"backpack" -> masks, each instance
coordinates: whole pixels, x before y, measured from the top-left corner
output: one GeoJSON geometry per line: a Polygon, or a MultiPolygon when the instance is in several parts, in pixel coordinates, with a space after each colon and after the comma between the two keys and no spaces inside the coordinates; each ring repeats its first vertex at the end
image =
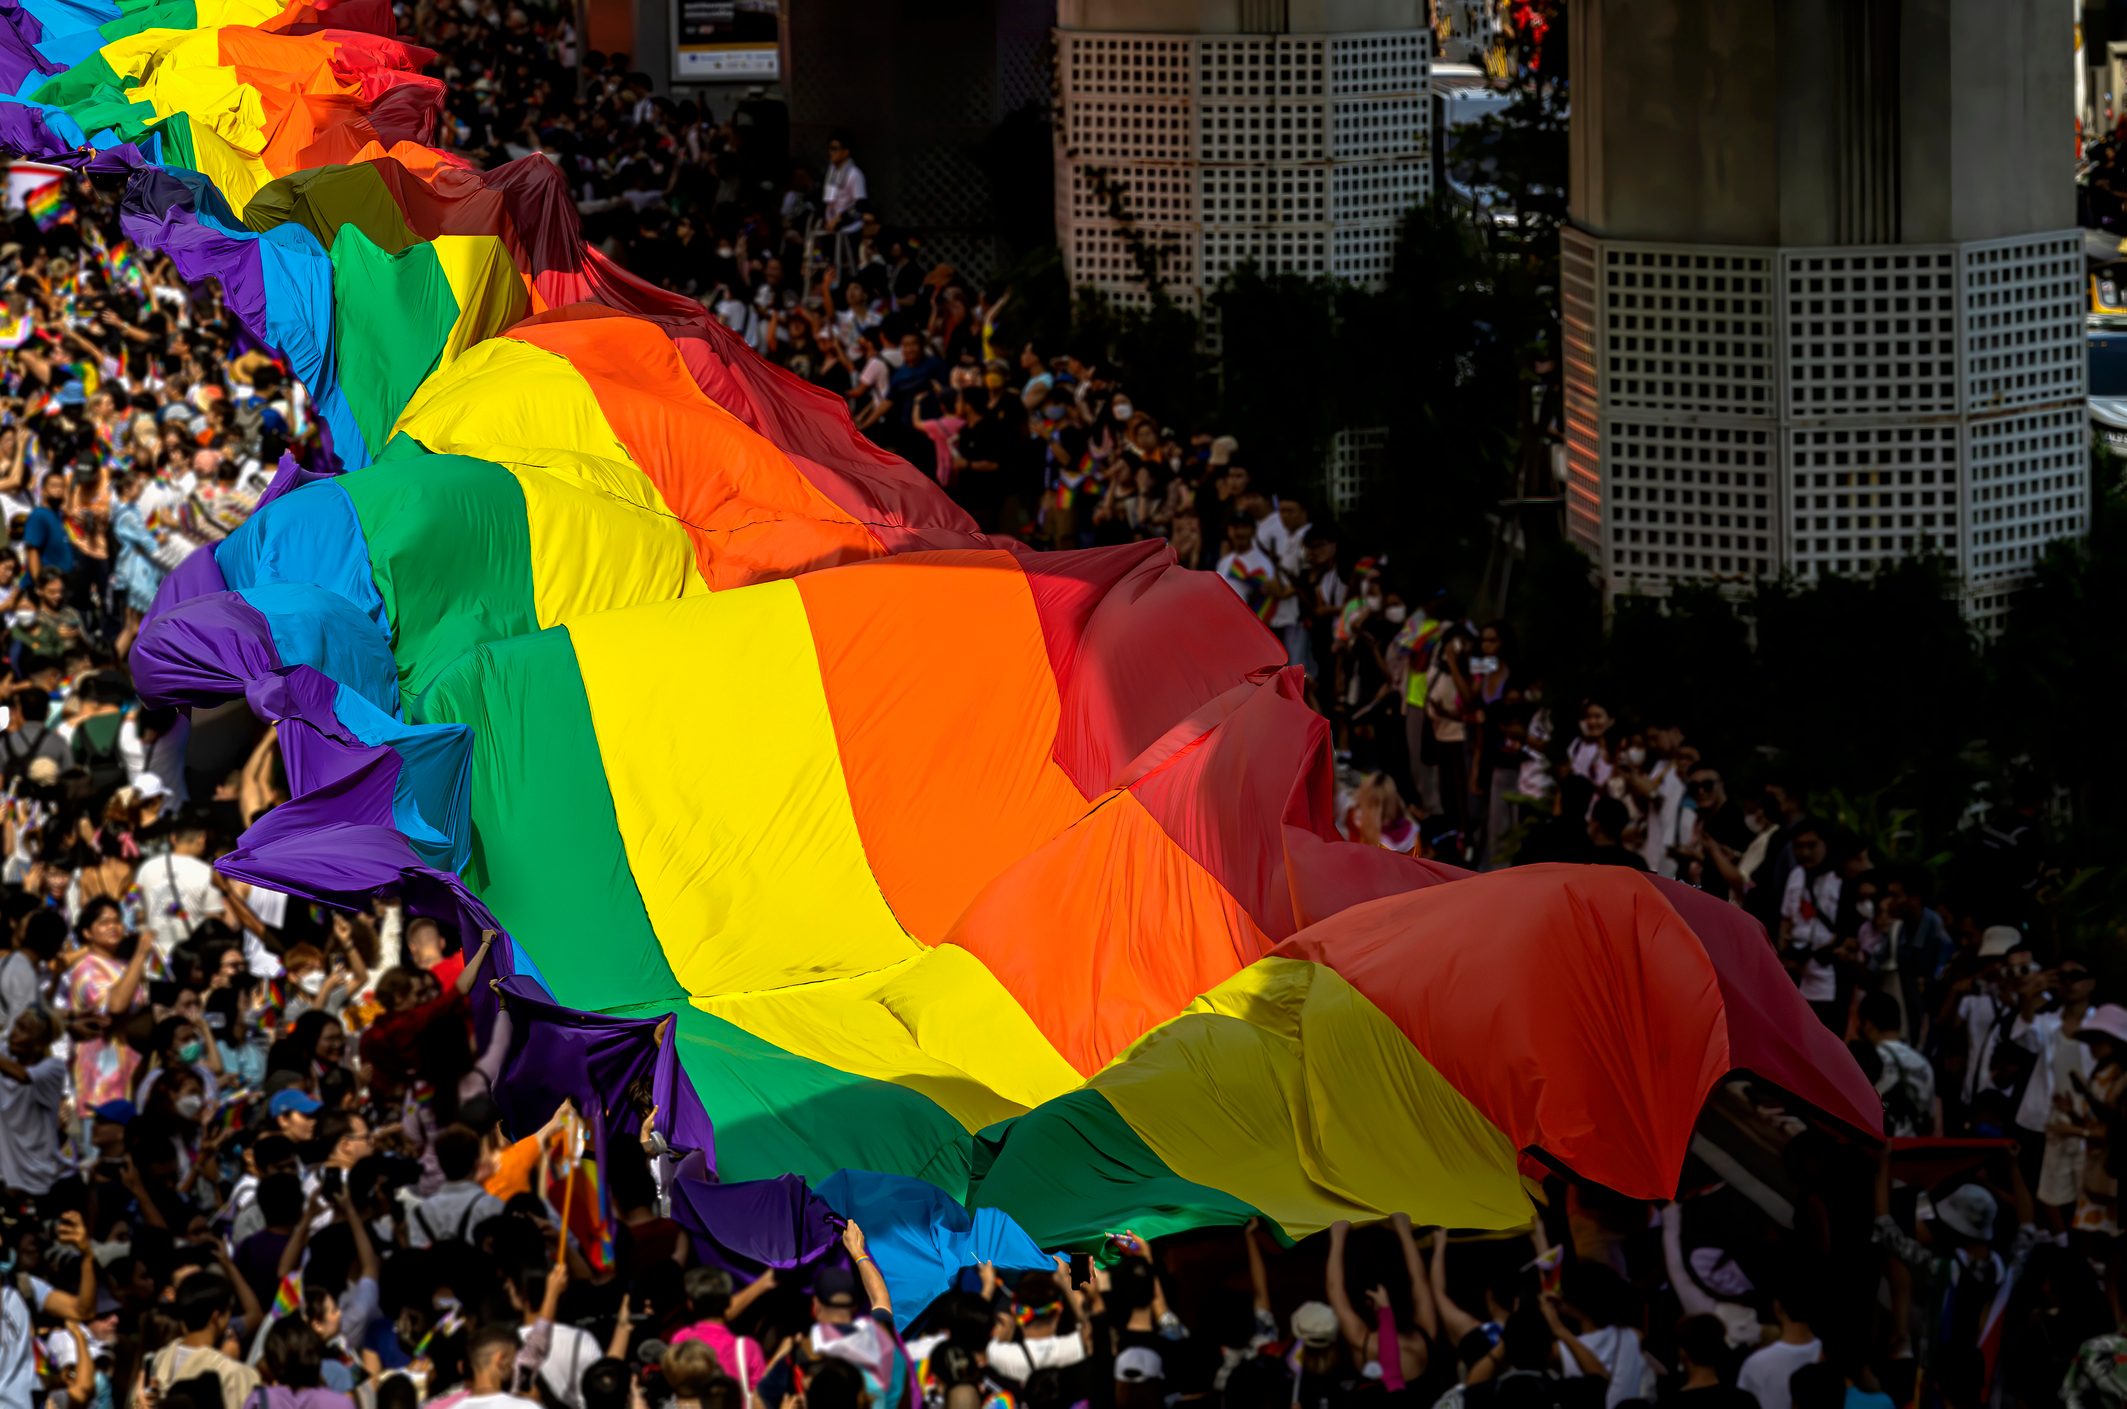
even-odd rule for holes
{"type": "Polygon", "coordinates": [[[128,774],[118,745],[122,726],[118,716],[99,716],[113,719],[107,743],[98,746],[95,736],[99,731],[86,727],[98,720],[89,720],[76,730],[73,740],[74,761],[86,770],[91,797],[105,797],[127,782],[128,774]]]}

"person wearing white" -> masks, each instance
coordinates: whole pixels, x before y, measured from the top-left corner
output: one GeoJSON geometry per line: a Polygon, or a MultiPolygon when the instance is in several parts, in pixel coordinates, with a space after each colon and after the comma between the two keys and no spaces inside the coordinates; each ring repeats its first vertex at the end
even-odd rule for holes
{"type": "Polygon", "coordinates": [[[1744,1359],[1736,1387],[1755,1396],[1761,1409],[1792,1409],[1790,1382],[1792,1375],[1803,1366],[1817,1362],[1822,1356],[1822,1343],[1806,1323],[1795,1319],[1781,1300],[1776,1297],[1774,1307],[1780,1330],[1780,1337],[1744,1359]]]}
{"type": "Polygon", "coordinates": [[[824,182],[824,213],[826,229],[836,231],[853,227],[856,219],[855,207],[868,198],[866,179],[856,164],[848,146],[840,137],[833,137],[828,144],[829,163],[824,182]]]}
{"type": "Polygon", "coordinates": [[[200,855],[206,844],[205,832],[180,832],[173,840],[173,851],[144,862],[138,874],[146,933],[164,959],[206,919],[225,916],[225,907],[211,867],[200,855]]]}

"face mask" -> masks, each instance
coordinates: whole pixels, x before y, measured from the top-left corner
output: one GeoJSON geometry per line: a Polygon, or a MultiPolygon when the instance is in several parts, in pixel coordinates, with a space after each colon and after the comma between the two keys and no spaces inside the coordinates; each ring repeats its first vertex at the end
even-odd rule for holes
{"type": "Polygon", "coordinates": [[[178,1114],[187,1119],[197,1119],[201,1112],[204,1104],[203,1097],[198,1094],[188,1094],[177,1099],[174,1104],[178,1114]]]}
{"type": "Polygon", "coordinates": [[[320,971],[307,971],[297,981],[299,989],[307,995],[314,996],[321,992],[324,982],[324,974],[320,971]]]}
{"type": "Polygon", "coordinates": [[[1622,753],[1621,760],[1628,767],[1637,768],[1644,765],[1646,758],[1646,751],[1642,748],[1634,747],[1625,749],[1622,753]]]}
{"type": "Polygon", "coordinates": [[[1362,594],[1362,600],[1369,610],[1379,609],[1382,601],[1382,594],[1377,591],[1367,591],[1362,594]]]}
{"type": "Polygon", "coordinates": [[[1402,624],[1407,620],[1408,612],[1406,606],[1396,605],[1387,608],[1384,614],[1387,621],[1393,624],[1402,624]]]}
{"type": "Polygon", "coordinates": [[[734,247],[728,244],[720,244],[717,249],[717,256],[720,258],[731,258],[734,254],[734,247]]]}
{"type": "Polygon", "coordinates": [[[1769,818],[1760,813],[1748,813],[1744,818],[1746,825],[1753,834],[1761,834],[1771,829],[1772,824],[1769,818]]]}
{"type": "Polygon", "coordinates": [[[1866,921],[1874,918],[1876,911],[1876,901],[1865,899],[1857,902],[1856,909],[1858,916],[1866,921]]]}
{"type": "Polygon", "coordinates": [[[198,1040],[191,1040],[180,1045],[176,1052],[179,1061],[186,1064],[197,1062],[202,1057],[204,1050],[203,1043],[198,1040]]]}
{"type": "Polygon", "coordinates": [[[1112,404],[1111,413],[1116,421],[1125,422],[1129,420],[1133,411],[1132,405],[1125,401],[1118,400],[1112,404]]]}
{"type": "Polygon", "coordinates": [[[1042,413],[1045,420],[1053,423],[1061,420],[1065,413],[1065,408],[1057,405],[1046,405],[1043,409],[1042,413]]]}

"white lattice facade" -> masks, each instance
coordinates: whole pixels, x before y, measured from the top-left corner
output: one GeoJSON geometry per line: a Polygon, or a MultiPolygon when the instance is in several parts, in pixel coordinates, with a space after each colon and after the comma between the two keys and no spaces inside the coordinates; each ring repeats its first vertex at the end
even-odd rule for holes
{"type": "Polygon", "coordinates": [[[1403,214],[1430,195],[1428,71],[1430,36],[1423,30],[1323,35],[1119,33],[1065,30],[1056,32],[1059,109],[1056,124],[1057,230],[1072,284],[1097,288],[1122,307],[1145,307],[1156,284],[1183,307],[1202,308],[1207,294],[1241,265],[1376,284],[1387,276],[1403,214]]]}
{"type": "Polygon", "coordinates": [[[2086,531],[2089,499],[2080,236],[2072,230],[1980,242],[1822,249],[1691,245],[1606,240],[1568,229],[1563,251],[1567,512],[1571,533],[1597,560],[1610,593],[1662,593],[1683,582],[1743,583],[1780,576],[1854,575],[1920,552],[1942,553],[1957,566],[1969,615],[1991,626],[2048,543],[2086,531]]]}

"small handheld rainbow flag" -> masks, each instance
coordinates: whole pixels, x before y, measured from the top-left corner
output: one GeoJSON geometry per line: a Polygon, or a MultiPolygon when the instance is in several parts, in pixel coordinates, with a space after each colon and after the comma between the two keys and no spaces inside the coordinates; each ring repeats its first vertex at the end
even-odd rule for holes
{"type": "Polygon", "coordinates": [[[276,1290],[271,1315],[275,1320],[297,1313],[301,1308],[303,1300],[301,1271],[299,1269],[282,1278],[276,1290]]]}
{"type": "Polygon", "coordinates": [[[601,1274],[613,1271],[617,1265],[613,1215],[596,1159],[584,1151],[584,1135],[573,1117],[555,1138],[550,1153],[547,1199],[555,1209],[564,1211],[563,1219],[567,1235],[574,1239],[591,1270],[601,1274]],[[572,1170],[582,1188],[571,1190],[567,1183],[572,1170]]]}
{"type": "Polygon", "coordinates": [[[73,208],[64,193],[64,177],[56,179],[32,190],[25,197],[25,207],[41,231],[47,231],[73,218],[73,208]]]}
{"type": "Polygon", "coordinates": [[[1564,1250],[1561,1245],[1546,1251],[1526,1265],[1524,1270],[1534,1270],[1538,1275],[1541,1292],[1548,1294],[1556,1294],[1560,1286],[1564,1261],[1564,1250]]]}
{"type": "Polygon", "coordinates": [[[420,1338],[413,1352],[413,1358],[417,1360],[424,1358],[433,1340],[450,1336],[464,1324],[464,1318],[458,1309],[452,1308],[420,1338]]]}
{"type": "Polygon", "coordinates": [[[11,350],[21,347],[34,333],[34,324],[29,314],[25,312],[10,320],[0,321],[0,350],[11,350]]]}

